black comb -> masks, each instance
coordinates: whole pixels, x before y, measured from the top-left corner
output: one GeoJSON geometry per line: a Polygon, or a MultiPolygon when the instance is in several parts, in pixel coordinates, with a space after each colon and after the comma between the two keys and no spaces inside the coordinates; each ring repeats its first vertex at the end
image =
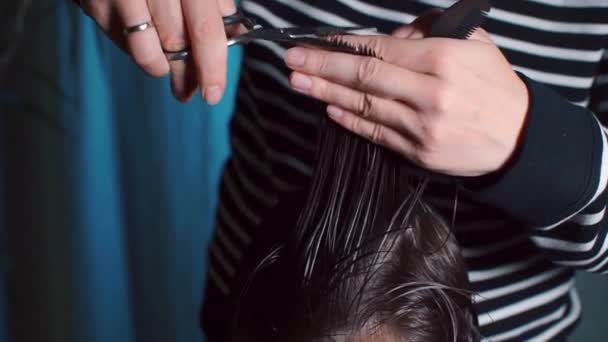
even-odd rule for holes
{"type": "Polygon", "coordinates": [[[442,13],[439,18],[432,26],[430,36],[433,37],[441,37],[459,39],[467,39],[476,29],[482,25],[491,9],[491,4],[489,0],[460,0],[451,6],[442,13]]]}
{"type": "Polygon", "coordinates": [[[376,54],[376,53],[373,49],[366,45],[362,44],[354,44],[347,41],[340,35],[334,35],[326,38],[330,45],[331,45],[330,49],[334,49],[340,52],[345,52],[356,55],[363,56],[372,57],[380,59],[382,58],[376,54]]]}
{"type": "MultiPolygon", "coordinates": [[[[431,29],[430,37],[441,37],[457,39],[466,39],[479,27],[483,24],[491,8],[491,4],[489,0],[460,0],[444,11],[433,25],[431,29]]],[[[315,41],[314,47],[319,47],[330,51],[343,52],[355,55],[372,57],[382,59],[372,48],[362,44],[354,44],[344,40],[341,34],[329,34],[323,39],[324,43],[315,41]]]]}

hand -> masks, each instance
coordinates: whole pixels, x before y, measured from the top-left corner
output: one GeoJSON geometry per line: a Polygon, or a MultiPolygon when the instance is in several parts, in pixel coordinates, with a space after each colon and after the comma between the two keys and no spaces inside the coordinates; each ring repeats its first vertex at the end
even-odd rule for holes
{"type": "Polygon", "coordinates": [[[330,117],[343,127],[367,139],[396,151],[420,166],[433,171],[456,176],[477,176],[496,171],[505,165],[514,152],[528,111],[528,93],[526,85],[515,72],[485,31],[480,29],[468,40],[437,38],[411,39],[422,36],[419,31],[410,27],[398,30],[396,35],[408,39],[386,36],[346,37],[352,44],[362,44],[371,47],[382,59],[296,47],[286,51],[286,64],[294,70],[290,78],[292,88],[328,103],[327,111],[330,117]]]}
{"type": "Polygon", "coordinates": [[[227,41],[225,29],[222,20],[222,16],[233,14],[236,10],[233,0],[83,0],[79,2],[83,9],[117,44],[131,55],[137,64],[150,75],[159,77],[171,72],[171,82],[174,95],[181,101],[186,101],[191,98],[199,84],[206,101],[212,104],[219,102],[225,90],[227,63],[227,41]],[[168,62],[163,51],[177,51],[190,46],[193,56],[192,60],[168,62]],[[148,21],[154,22],[154,28],[123,35],[123,29],[148,21]]]}

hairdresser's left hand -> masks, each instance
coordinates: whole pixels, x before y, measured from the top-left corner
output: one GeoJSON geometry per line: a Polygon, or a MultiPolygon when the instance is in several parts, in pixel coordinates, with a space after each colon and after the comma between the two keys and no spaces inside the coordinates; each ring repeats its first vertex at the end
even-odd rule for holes
{"type": "Polygon", "coordinates": [[[479,30],[468,40],[433,38],[414,39],[383,36],[361,37],[348,37],[349,42],[370,46],[382,59],[294,47],[286,53],[287,65],[295,71],[289,78],[294,89],[329,103],[327,110],[330,117],[343,127],[376,143],[396,151],[420,166],[433,171],[456,176],[478,176],[499,170],[515,151],[528,109],[528,92],[525,84],[515,72],[485,31],[479,30]]]}

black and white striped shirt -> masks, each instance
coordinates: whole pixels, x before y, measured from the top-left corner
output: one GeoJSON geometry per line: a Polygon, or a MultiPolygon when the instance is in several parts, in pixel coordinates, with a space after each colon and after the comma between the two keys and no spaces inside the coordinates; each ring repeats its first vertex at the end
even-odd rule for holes
{"type": "MultiPolygon", "coordinates": [[[[563,337],[574,326],[582,311],[574,285],[574,270],[604,273],[608,271],[608,227],[605,214],[607,198],[608,152],[604,130],[599,120],[608,119],[608,0],[496,0],[485,27],[517,71],[527,77],[531,95],[531,107],[527,130],[517,159],[492,183],[469,188],[459,200],[456,229],[469,270],[481,332],[487,341],[528,340],[544,341],[563,337]]],[[[227,165],[222,182],[215,239],[210,249],[209,285],[220,293],[227,294],[243,260],[245,248],[260,231],[261,224],[274,206],[306,186],[314,156],[317,120],[326,112],[323,104],[292,91],[288,83],[289,72],[281,59],[286,48],[271,42],[257,42],[246,47],[236,111],[231,126],[232,156],[227,165]]],[[[453,0],[243,0],[242,9],[265,26],[281,27],[318,24],[374,26],[388,33],[431,7],[448,7],[453,0]]],[[[438,184],[430,189],[431,202],[441,210],[452,211],[454,191],[438,184]]]]}

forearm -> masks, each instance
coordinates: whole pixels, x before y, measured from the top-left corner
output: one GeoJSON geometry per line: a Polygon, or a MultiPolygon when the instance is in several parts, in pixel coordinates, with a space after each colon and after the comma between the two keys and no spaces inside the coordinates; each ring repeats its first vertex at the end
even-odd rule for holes
{"type": "Polygon", "coordinates": [[[531,226],[531,239],[556,264],[592,272],[605,273],[608,269],[608,223],[605,213],[608,194],[606,190],[608,158],[607,140],[602,126],[594,114],[588,110],[571,104],[549,89],[533,81],[526,80],[530,91],[531,106],[526,127],[521,138],[520,147],[508,165],[496,174],[463,182],[465,187],[473,198],[488,205],[502,209],[531,226]]]}

